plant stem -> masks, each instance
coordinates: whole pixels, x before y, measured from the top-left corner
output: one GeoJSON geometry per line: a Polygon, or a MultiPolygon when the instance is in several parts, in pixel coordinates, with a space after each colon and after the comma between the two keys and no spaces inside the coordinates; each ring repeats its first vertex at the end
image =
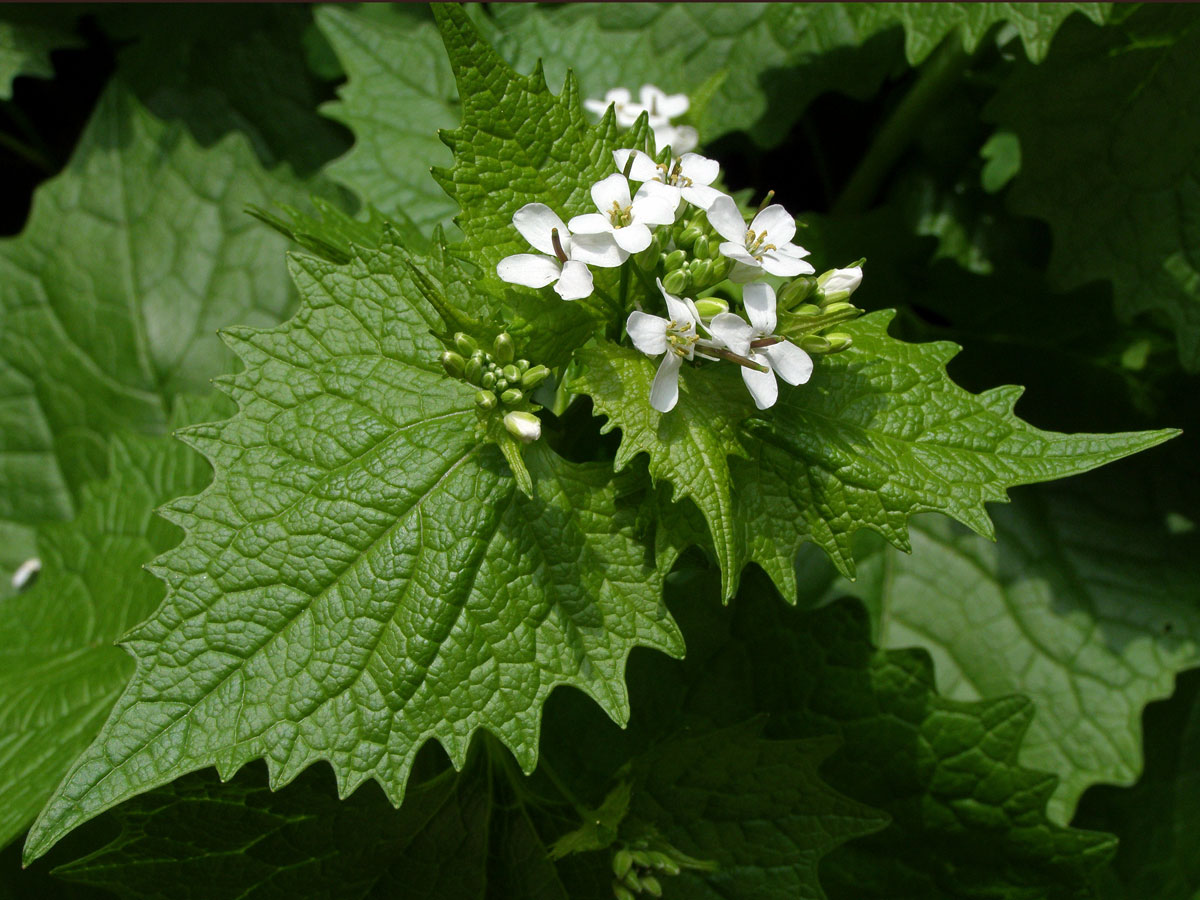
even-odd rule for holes
{"type": "Polygon", "coordinates": [[[52,162],[43,154],[14,137],[0,130],[0,145],[29,162],[40,170],[47,174],[53,174],[55,168],[52,162]]]}
{"type": "Polygon", "coordinates": [[[955,32],[948,35],[922,69],[916,81],[882,128],[868,151],[832,208],[833,215],[853,214],[864,211],[874,199],[887,175],[897,160],[918,133],[926,118],[958,80],[974,56],[962,49],[960,36],[955,32]]]}
{"type": "Polygon", "coordinates": [[[539,767],[559,792],[573,807],[583,821],[589,821],[592,817],[590,810],[581,802],[556,772],[544,754],[539,761],[539,767]]]}
{"type": "Polygon", "coordinates": [[[770,371],[769,367],[758,363],[744,356],[739,355],[724,347],[710,346],[704,343],[700,343],[696,346],[707,355],[721,358],[753,370],[765,373],[770,371]]]}

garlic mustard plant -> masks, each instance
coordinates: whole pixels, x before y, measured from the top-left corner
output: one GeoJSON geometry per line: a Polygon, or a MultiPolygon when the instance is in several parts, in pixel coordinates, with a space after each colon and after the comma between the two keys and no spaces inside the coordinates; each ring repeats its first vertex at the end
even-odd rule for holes
{"type": "Polygon", "coordinates": [[[677,404],[679,371],[683,360],[693,360],[699,336],[697,329],[701,319],[692,300],[675,297],[667,292],[659,281],[658,287],[667,306],[668,318],[639,311],[632,312],[627,320],[626,329],[635,347],[643,353],[651,357],[663,356],[652,385],[649,399],[652,407],[662,413],[670,412],[677,404]]]}
{"type": "Polygon", "coordinates": [[[577,235],[609,236],[618,247],[627,253],[636,253],[646,249],[651,243],[651,226],[673,224],[679,201],[679,193],[658,182],[648,180],[631,198],[629,180],[622,173],[613,173],[591,187],[591,196],[599,212],[579,215],[570,219],[569,228],[577,235]]]}
{"type": "Polygon", "coordinates": [[[603,267],[620,266],[628,252],[617,245],[609,233],[572,235],[567,225],[544,203],[528,203],[514,213],[513,224],[530,245],[541,252],[537,254],[517,254],[505,258],[497,264],[497,275],[506,282],[537,288],[554,284],[556,292],[565,300],[578,300],[590,296],[593,291],[593,277],[588,265],[603,267]]]}
{"type": "Polygon", "coordinates": [[[653,183],[661,184],[670,189],[676,196],[701,209],[707,209],[722,193],[711,186],[720,174],[719,163],[695,153],[685,153],[660,165],[646,153],[633,149],[614,150],[614,160],[619,171],[628,171],[630,180],[648,184],[653,183]]]}
{"type": "Polygon", "coordinates": [[[773,204],[758,212],[748,227],[732,198],[717,197],[707,211],[709,222],[725,240],[719,247],[719,252],[738,263],[731,276],[735,281],[749,281],[763,273],[787,277],[815,272],[813,266],[804,260],[809,251],[790,242],[796,231],[795,219],[780,204],[773,204]]]}
{"type": "Polygon", "coordinates": [[[613,107],[617,124],[626,128],[631,127],[642,114],[646,114],[655,138],[655,144],[660,149],[670,146],[677,155],[692,150],[698,143],[698,134],[693,127],[686,125],[672,125],[670,120],[686,114],[691,103],[685,94],[667,94],[655,85],[646,84],[639,90],[639,102],[633,103],[631,92],[624,88],[615,88],[607,91],[603,100],[588,99],[584,101],[585,108],[598,115],[603,115],[609,107],[613,107]]]}

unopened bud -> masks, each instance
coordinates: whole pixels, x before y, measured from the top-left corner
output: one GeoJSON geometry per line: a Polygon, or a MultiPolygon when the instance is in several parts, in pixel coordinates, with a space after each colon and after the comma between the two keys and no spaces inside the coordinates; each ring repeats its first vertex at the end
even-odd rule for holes
{"type": "Polygon", "coordinates": [[[482,383],[483,366],[481,358],[474,356],[465,363],[464,372],[464,376],[469,382],[478,386],[482,383]]]}
{"type": "Polygon", "coordinates": [[[826,314],[843,312],[849,310],[858,310],[853,304],[846,302],[835,302],[824,307],[822,311],[826,314]]]}
{"type": "Polygon", "coordinates": [[[511,383],[513,383],[519,380],[521,374],[518,368],[510,362],[508,364],[503,366],[502,373],[503,377],[511,383]]]}
{"type": "Polygon", "coordinates": [[[841,290],[830,293],[825,293],[822,297],[822,305],[825,305],[844,302],[850,297],[850,291],[841,290]]]}
{"type": "Polygon", "coordinates": [[[827,298],[836,293],[845,292],[842,299],[850,296],[861,284],[863,273],[862,268],[858,266],[847,268],[841,268],[829,270],[818,277],[817,283],[827,298]]]}
{"type": "Polygon", "coordinates": [[[831,342],[822,336],[815,334],[807,334],[800,337],[797,342],[801,349],[811,354],[820,354],[828,352],[831,348],[831,342]]]}
{"type": "Polygon", "coordinates": [[[636,869],[632,869],[624,876],[623,881],[626,886],[635,892],[640,893],[642,884],[636,869]]]}
{"type": "Polygon", "coordinates": [[[537,416],[531,413],[523,411],[511,411],[504,416],[504,426],[512,436],[525,443],[530,443],[539,439],[541,435],[541,423],[537,416]]]}
{"type": "Polygon", "coordinates": [[[700,259],[711,259],[715,254],[709,238],[705,235],[701,234],[693,243],[693,252],[696,257],[700,259]]]}
{"type": "Polygon", "coordinates": [[[493,348],[493,355],[497,363],[503,366],[511,363],[514,357],[514,348],[512,339],[510,335],[506,333],[501,333],[495,337],[493,348]]]}
{"type": "Polygon", "coordinates": [[[653,875],[647,875],[640,878],[642,890],[653,897],[658,898],[662,898],[662,888],[660,882],[653,875]]]}
{"type": "Polygon", "coordinates": [[[545,365],[539,365],[526,370],[521,376],[520,383],[523,388],[528,389],[534,388],[543,382],[550,375],[550,371],[545,365]]]}
{"type": "Polygon", "coordinates": [[[831,346],[828,352],[833,353],[839,352],[848,348],[852,345],[852,339],[851,335],[844,333],[835,333],[828,333],[824,336],[831,346]]]}
{"type": "Polygon", "coordinates": [[[626,848],[622,848],[615,853],[612,860],[612,870],[614,875],[619,879],[623,878],[627,872],[631,869],[633,863],[633,859],[630,851],[626,848]]]}
{"type": "Polygon", "coordinates": [[[503,391],[500,397],[501,401],[506,405],[513,405],[519,403],[523,398],[523,393],[518,389],[514,388],[510,388],[503,391]]]}
{"type": "Polygon", "coordinates": [[[486,390],[479,390],[475,396],[475,404],[484,410],[489,410],[494,409],[497,404],[497,398],[493,392],[486,390]]]}
{"type": "Polygon", "coordinates": [[[681,269],[678,269],[667,274],[662,283],[663,289],[668,293],[674,295],[680,295],[687,288],[688,282],[688,273],[681,269]]]}
{"type": "Polygon", "coordinates": [[[691,280],[694,285],[705,285],[712,281],[713,271],[713,266],[710,260],[705,259],[703,260],[694,260],[689,264],[691,280]]]}
{"type": "Polygon", "coordinates": [[[703,233],[699,225],[691,224],[684,229],[679,236],[677,243],[686,246],[691,246],[703,233]]]}
{"type": "Polygon", "coordinates": [[[615,900],[636,900],[635,895],[631,892],[622,884],[618,882],[614,882],[612,888],[615,900]]]}
{"type": "Polygon", "coordinates": [[[446,351],[440,357],[441,363],[447,374],[453,378],[462,378],[465,367],[465,360],[461,355],[453,351],[446,351]]]}
{"type": "Polygon", "coordinates": [[[807,303],[799,305],[793,309],[794,314],[801,316],[815,316],[821,314],[821,308],[814,304],[807,303]]]}
{"type": "Polygon", "coordinates": [[[530,368],[531,364],[529,360],[525,359],[517,359],[515,363],[519,371],[523,373],[530,368]]]}
{"type": "Polygon", "coordinates": [[[676,875],[680,874],[681,869],[677,862],[668,855],[664,853],[655,851],[651,855],[651,861],[652,867],[660,870],[670,875],[676,875]]]}
{"type": "Polygon", "coordinates": [[[458,332],[453,337],[454,343],[459,352],[466,357],[472,356],[479,347],[472,337],[463,332],[458,332]]]}
{"type": "Polygon", "coordinates": [[[812,276],[804,275],[794,279],[782,287],[778,296],[778,304],[780,308],[789,310],[806,300],[812,293],[816,286],[816,280],[812,276]]]}
{"type": "Polygon", "coordinates": [[[487,389],[491,389],[496,386],[497,381],[497,377],[494,371],[489,370],[482,374],[480,383],[483,388],[487,389]]]}
{"type": "Polygon", "coordinates": [[[717,315],[724,312],[728,312],[729,308],[728,302],[722,298],[716,296],[698,299],[695,303],[696,309],[702,319],[706,321],[711,319],[717,315]]]}

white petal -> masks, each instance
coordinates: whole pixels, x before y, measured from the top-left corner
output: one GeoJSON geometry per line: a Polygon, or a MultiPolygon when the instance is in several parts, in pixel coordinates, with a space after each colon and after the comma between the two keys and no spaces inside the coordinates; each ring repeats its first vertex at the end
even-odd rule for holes
{"type": "Polygon", "coordinates": [[[778,395],[778,387],[775,375],[772,371],[762,372],[743,367],[741,371],[743,379],[758,409],[763,410],[770,408],[776,402],[778,395]]]}
{"type": "Polygon", "coordinates": [[[836,268],[827,273],[818,279],[818,284],[826,294],[830,294],[841,291],[852,293],[858,288],[861,283],[863,274],[861,267],[853,267],[851,268],[836,268]]]}
{"type": "Polygon", "coordinates": [[[717,178],[719,172],[719,162],[697,154],[688,152],[681,155],[680,160],[680,171],[683,176],[691,180],[694,185],[708,186],[717,178]]]}
{"type": "Polygon", "coordinates": [[[669,412],[676,405],[678,398],[678,380],[681,358],[675,354],[669,352],[664,357],[658,369],[651,388],[650,401],[652,407],[662,413],[669,412]]]}
{"type": "Polygon", "coordinates": [[[719,314],[712,319],[709,325],[709,330],[713,337],[735,353],[745,356],[750,352],[750,342],[755,335],[755,330],[737,314],[727,312],[719,314]]]}
{"type": "Polygon", "coordinates": [[[692,330],[698,321],[698,317],[695,312],[694,305],[687,301],[669,294],[664,291],[663,295],[666,301],[669,317],[676,323],[689,326],[687,330],[692,330]]]}
{"type": "Polygon", "coordinates": [[[790,242],[796,231],[795,220],[781,204],[771,204],[756,215],[749,228],[757,234],[767,233],[767,241],[778,246],[790,242]]]}
{"type": "Polygon", "coordinates": [[[773,335],[777,324],[776,311],[776,298],[774,290],[771,286],[765,283],[754,283],[746,286],[743,291],[743,300],[750,322],[763,337],[773,335]]]}
{"type": "Polygon", "coordinates": [[[572,260],[578,260],[588,264],[604,268],[613,268],[619,266],[627,259],[629,254],[615,243],[612,232],[606,232],[602,234],[584,234],[574,235],[571,240],[569,255],[572,260]]]}
{"type": "Polygon", "coordinates": [[[551,235],[552,229],[558,229],[561,240],[568,236],[568,229],[559,217],[547,205],[540,203],[529,203],[517,210],[513,217],[513,223],[521,235],[536,249],[545,254],[554,255],[554,249],[551,235]]]}
{"type": "Polygon", "coordinates": [[[775,251],[769,251],[763,255],[762,268],[769,274],[785,277],[814,273],[815,269],[811,264],[801,259],[775,251]]]}
{"type": "Polygon", "coordinates": [[[746,225],[741,213],[733,199],[726,195],[722,195],[714,201],[706,211],[708,221],[718,233],[728,241],[733,242],[744,247],[746,238],[746,225]]]}
{"type": "Polygon", "coordinates": [[[782,243],[778,242],[772,242],[776,244],[775,252],[781,254],[797,258],[804,258],[810,255],[810,251],[800,246],[793,243],[787,242],[782,243]]]}
{"type": "Polygon", "coordinates": [[[649,247],[652,239],[651,232],[645,224],[635,222],[631,225],[615,229],[613,233],[613,237],[619,247],[629,253],[637,253],[649,247]]]}
{"type": "Polygon", "coordinates": [[[716,189],[706,185],[695,184],[681,190],[682,197],[694,206],[703,210],[708,210],[717,199],[725,195],[716,189]]]}
{"type": "Polygon", "coordinates": [[[761,265],[758,260],[747,252],[743,244],[732,242],[722,242],[718,247],[718,251],[722,255],[748,266],[757,268],[761,265]]]}
{"type": "Polygon", "coordinates": [[[615,173],[594,184],[591,189],[591,195],[599,211],[607,216],[615,202],[623,209],[632,205],[628,181],[621,173],[615,173]]]}
{"type": "Polygon", "coordinates": [[[686,94],[668,95],[654,85],[648,84],[640,88],[639,99],[642,105],[651,109],[653,113],[668,118],[674,118],[686,113],[690,106],[690,102],[686,94]]]}
{"type": "Polygon", "coordinates": [[[556,292],[565,300],[576,300],[585,298],[591,295],[593,291],[593,278],[591,272],[583,262],[572,260],[563,265],[561,275],[555,287],[556,292]]]}
{"type": "Polygon", "coordinates": [[[611,104],[606,101],[591,99],[584,100],[585,109],[597,115],[602,116],[611,104]]]}
{"type": "MultiPolygon", "coordinates": [[[[616,116],[616,121],[618,125],[624,128],[628,128],[634,125],[641,116],[648,113],[647,109],[639,104],[630,103],[617,107],[616,116]]],[[[651,117],[651,125],[653,128],[654,122],[654,117],[651,117]]]]}
{"type": "MultiPolygon", "coordinates": [[[[662,146],[671,145],[673,153],[677,155],[690,151],[698,145],[698,132],[692,126],[681,125],[673,127],[673,134],[666,139],[662,146]]],[[[656,129],[656,144],[658,139],[656,129]]]]}
{"type": "MultiPolygon", "coordinates": [[[[659,194],[643,195],[634,200],[632,210],[634,223],[643,223],[649,225],[668,225],[674,223],[680,193],[675,189],[673,203],[668,195],[659,194]]],[[[652,182],[642,187],[646,187],[658,183],[652,182]]],[[[667,191],[673,190],[661,185],[667,191]]]]}
{"type": "Polygon", "coordinates": [[[755,260],[752,264],[748,264],[741,261],[736,262],[734,267],[729,276],[729,280],[738,283],[744,283],[751,282],[763,275],[764,271],[760,264],[755,260]]]}
{"type": "Polygon", "coordinates": [[[619,105],[628,104],[632,99],[632,94],[628,89],[621,87],[608,90],[605,95],[605,100],[606,104],[616,103],[619,105]]]}
{"type": "Polygon", "coordinates": [[[810,379],[814,367],[812,359],[805,351],[789,342],[785,341],[766,348],[759,352],[766,355],[772,368],[779,377],[792,385],[804,384],[810,379]]]}
{"type": "Polygon", "coordinates": [[[633,154],[633,164],[630,170],[629,179],[638,182],[653,182],[659,176],[659,171],[653,160],[646,154],[638,150],[621,149],[614,151],[614,161],[619,172],[624,173],[630,155],[633,154]]]}
{"type": "Polygon", "coordinates": [[[603,234],[611,232],[613,228],[611,221],[608,217],[599,213],[589,213],[573,217],[568,224],[571,231],[576,234],[603,234]]]}
{"type": "Polygon", "coordinates": [[[505,257],[497,264],[497,275],[505,282],[536,288],[544,287],[559,278],[561,267],[557,259],[553,257],[533,254],[519,254],[505,257]]]}
{"type": "Polygon", "coordinates": [[[638,311],[633,311],[627,321],[626,330],[634,346],[640,351],[650,356],[657,356],[665,352],[667,348],[666,331],[668,320],[661,317],[638,311]]]}

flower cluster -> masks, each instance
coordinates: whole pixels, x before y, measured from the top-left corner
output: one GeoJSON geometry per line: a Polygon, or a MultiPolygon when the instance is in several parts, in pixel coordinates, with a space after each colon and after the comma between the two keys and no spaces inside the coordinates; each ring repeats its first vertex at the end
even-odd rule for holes
{"type": "Polygon", "coordinates": [[[455,349],[445,351],[441,356],[441,362],[448,375],[478,387],[475,402],[481,413],[486,414],[499,407],[508,408],[502,420],[506,430],[516,439],[526,443],[539,439],[541,435],[540,419],[525,407],[530,406],[527,395],[550,375],[550,370],[544,365],[533,365],[526,359],[514,359],[515,352],[511,336],[504,332],[495,337],[491,352],[485,351],[471,335],[460,332],[452,336],[455,349]]]}
{"type": "Polygon", "coordinates": [[[607,92],[603,100],[588,99],[584,102],[585,108],[598,115],[603,115],[611,105],[617,124],[624,128],[631,127],[642,114],[646,114],[655,139],[656,147],[660,149],[670,146],[677,155],[694,149],[698,142],[698,135],[695,129],[686,125],[672,125],[670,120],[686,114],[690,106],[689,98],[683,94],[668,95],[653,84],[645,84],[639,91],[639,103],[633,103],[630,91],[624,88],[615,88],[607,92]]]}
{"type": "MultiPolygon", "coordinates": [[[[836,352],[850,346],[849,335],[820,333],[860,312],[846,301],[862,280],[860,264],[829,271],[817,278],[806,249],[794,243],[796,220],[769,195],[748,224],[736,201],[719,189],[720,167],[716,161],[672,145],[655,158],[643,150],[630,148],[613,151],[614,171],[590,186],[594,209],[564,221],[544,203],[528,203],[513,214],[513,225],[536,252],[506,256],[497,266],[498,277],[507,282],[539,289],[551,285],[563,300],[585,299],[595,292],[626,316],[625,329],[635,348],[651,357],[663,357],[649,393],[651,406],[664,414],[676,407],[682,363],[727,362],[737,364],[757,408],[768,409],[779,399],[779,379],[793,386],[808,382],[814,367],[811,354],[836,352]],[[592,268],[617,268],[626,264],[643,286],[654,278],[668,315],[653,315],[628,299],[629,271],[621,273],[621,296],[615,299],[596,287],[592,268]],[[740,292],[744,314],[730,310],[727,298],[701,295],[727,281],[745,285],[740,292]],[[763,276],[791,279],[778,294],[763,276]]],[[[687,110],[687,97],[666,95],[649,84],[642,89],[642,104],[632,104],[628,91],[609,91],[604,109],[613,104],[618,123],[632,124],[643,112],[667,120],[687,110]]]]}

